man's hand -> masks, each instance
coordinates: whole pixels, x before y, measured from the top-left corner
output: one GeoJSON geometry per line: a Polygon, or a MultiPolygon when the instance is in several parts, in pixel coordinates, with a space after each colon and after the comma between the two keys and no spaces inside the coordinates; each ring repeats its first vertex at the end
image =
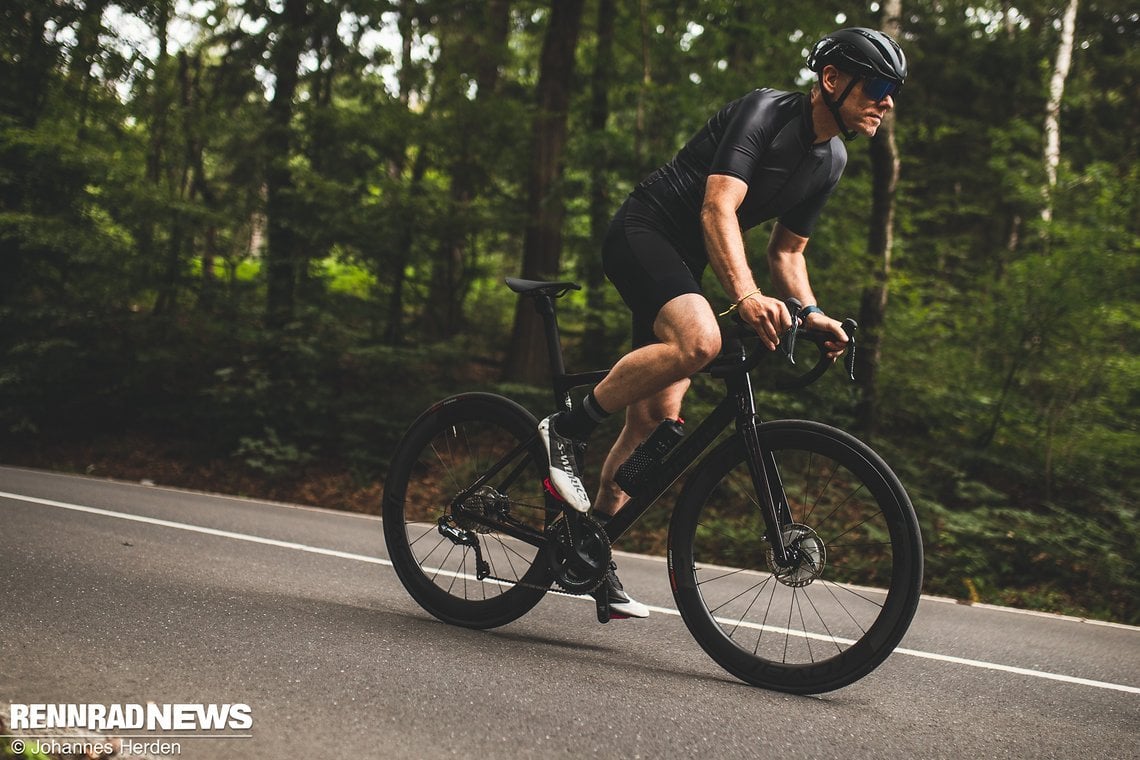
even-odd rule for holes
{"type": "Polygon", "coordinates": [[[836,338],[824,342],[824,346],[827,350],[827,356],[834,361],[846,350],[848,339],[846,332],[842,328],[841,323],[821,312],[812,312],[805,320],[804,327],[821,332],[828,332],[833,334],[836,338]]]}
{"type": "Polygon", "coordinates": [[[742,319],[754,329],[761,341],[770,350],[775,350],[779,343],[781,335],[792,326],[791,317],[783,301],[756,293],[744,299],[738,306],[738,311],[742,319]]]}

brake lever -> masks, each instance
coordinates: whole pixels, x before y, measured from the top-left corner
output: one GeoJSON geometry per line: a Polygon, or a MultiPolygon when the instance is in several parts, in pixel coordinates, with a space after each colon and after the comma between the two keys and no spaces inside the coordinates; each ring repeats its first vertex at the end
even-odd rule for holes
{"type": "Polygon", "coordinates": [[[841,327],[847,335],[848,339],[848,346],[845,358],[845,368],[851,381],[855,381],[855,358],[856,344],[855,333],[858,329],[858,325],[854,319],[848,318],[841,323],[841,327]]]}
{"type": "Polygon", "coordinates": [[[794,298],[787,298],[785,304],[791,317],[792,326],[781,337],[778,347],[784,354],[793,366],[796,364],[794,356],[796,337],[802,321],[798,315],[803,307],[801,302],[794,298]]]}

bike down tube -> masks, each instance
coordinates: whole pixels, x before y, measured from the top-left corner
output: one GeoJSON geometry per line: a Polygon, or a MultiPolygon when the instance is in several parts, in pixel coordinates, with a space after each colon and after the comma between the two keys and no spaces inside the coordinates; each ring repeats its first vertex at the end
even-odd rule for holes
{"type": "Polygon", "coordinates": [[[737,401],[736,427],[745,444],[747,464],[756,494],[775,562],[782,567],[789,567],[794,560],[784,543],[781,516],[785,501],[782,497],[782,483],[778,489],[773,488],[772,478],[780,481],[772,454],[762,449],[759,439],[757,417],[750,379],[747,372],[725,378],[729,388],[729,397],[737,401]]]}
{"type": "Polygon", "coordinates": [[[730,396],[721,401],[693,432],[683,438],[676,448],[663,461],[658,472],[654,475],[648,491],[645,495],[633,498],[612,518],[606,523],[605,530],[611,541],[615,541],[627,532],[632,525],[642,516],[697,459],[707,449],[711,446],[721,432],[729,426],[737,415],[738,400],[730,396]]]}
{"type": "Polygon", "coordinates": [[[793,562],[784,543],[780,515],[782,501],[778,502],[777,493],[782,493],[782,484],[777,491],[772,482],[779,479],[771,453],[762,450],[759,442],[755,404],[748,371],[724,373],[728,394],[692,434],[683,439],[676,449],[664,460],[647,495],[633,498],[606,524],[606,531],[613,542],[619,539],[665,492],[704,451],[711,446],[719,434],[735,420],[738,435],[742,437],[746,446],[749,469],[775,561],[784,568],[793,562]]]}

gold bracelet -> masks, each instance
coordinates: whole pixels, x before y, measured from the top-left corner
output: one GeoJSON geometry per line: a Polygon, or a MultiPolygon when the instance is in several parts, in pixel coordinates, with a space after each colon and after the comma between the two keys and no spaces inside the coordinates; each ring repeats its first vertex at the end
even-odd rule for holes
{"type": "Polygon", "coordinates": [[[734,311],[747,299],[754,295],[761,294],[761,289],[757,288],[742,297],[724,311],[718,314],[717,317],[722,317],[732,313],[734,311]]]}

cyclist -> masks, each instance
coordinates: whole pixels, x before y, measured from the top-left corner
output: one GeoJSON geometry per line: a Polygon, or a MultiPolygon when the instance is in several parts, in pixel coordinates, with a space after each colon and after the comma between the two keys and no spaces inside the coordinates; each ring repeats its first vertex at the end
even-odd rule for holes
{"type": "MultiPolygon", "coordinates": [[[[611,413],[626,409],[625,426],[605,460],[593,514],[603,524],[629,500],[613,480],[618,468],[663,419],[678,418],[690,377],[709,363],[721,350],[717,315],[699,286],[705,266],[711,265],[730,302],[721,315],[735,310],[754,329],[763,343],[773,351],[792,319],[781,298],[794,297],[806,305],[799,314],[809,327],[835,335],[826,345],[833,358],[842,353],[847,340],[839,322],[827,316],[815,303],[803,254],[812,229],[846,164],[846,149],[840,137],[873,136],[906,78],[907,66],[901,47],[888,35],[866,28],[844,28],[822,38],[812,47],[806,62],[818,79],[808,94],[758,89],[723,107],[668,163],[639,183],[612,220],[603,248],[604,270],[632,312],[633,347],[572,411],[545,418],[538,427],[550,454],[550,485],[573,508],[584,513],[592,508],[579,472],[578,455],[590,433],[611,413]],[[778,298],[765,295],[757,285],[745,254],[742,231],[773,218],[777,219],[767,247],[768,267],[778,298]]],[[[647,618],[648,609],[625,593],[612,563],[607,578],[611,616],[647,618]]]]}

